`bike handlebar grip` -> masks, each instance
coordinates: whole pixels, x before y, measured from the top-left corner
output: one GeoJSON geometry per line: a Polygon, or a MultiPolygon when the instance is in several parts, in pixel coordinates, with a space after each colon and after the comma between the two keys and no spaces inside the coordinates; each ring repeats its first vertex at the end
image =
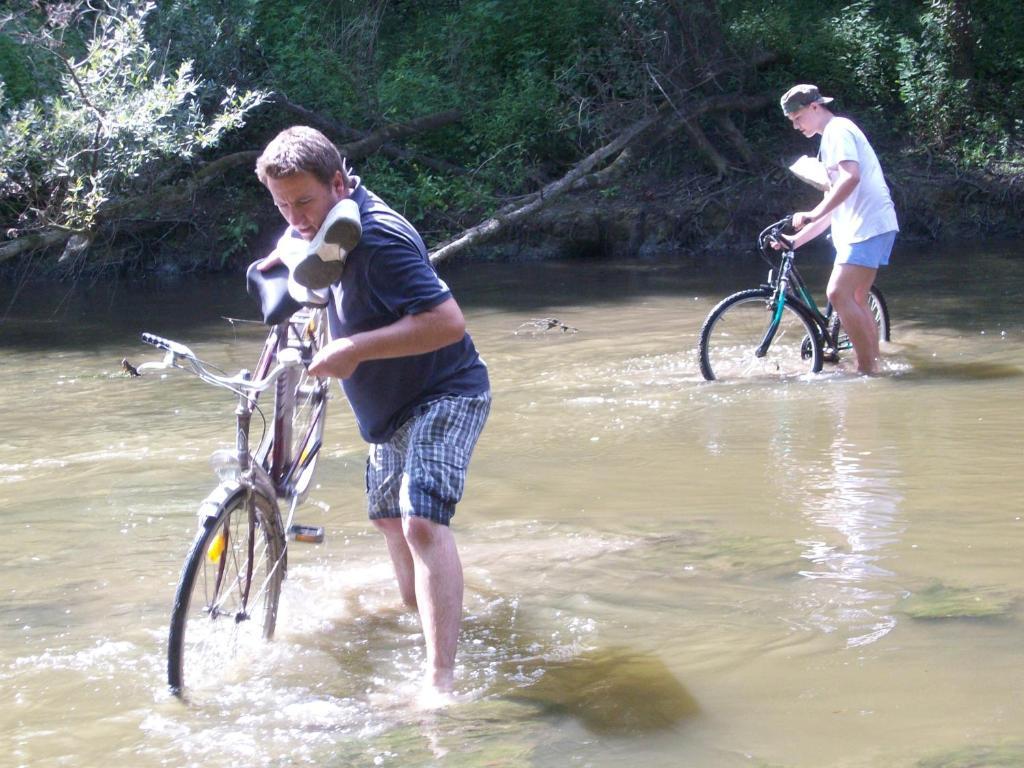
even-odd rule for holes
{"type": "Polygon", "coordinates": [[[144,332],[140,335],[143,342],[177,355],[194,358],[192,351],[186,346],[177,342],[149,333],[144,332]]]}
{"type": "Polygon", "coordinates": [[[171,350],[171,344],[168,340],[153,334],[145,332],[141,333],[141,339],[144,343],[169,351],[171,350]]]}

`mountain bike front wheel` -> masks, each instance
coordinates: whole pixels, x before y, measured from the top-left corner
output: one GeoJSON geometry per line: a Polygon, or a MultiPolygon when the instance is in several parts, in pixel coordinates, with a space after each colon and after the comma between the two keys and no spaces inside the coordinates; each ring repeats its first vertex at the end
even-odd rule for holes
{"type": "Polygon", "coordinates": [[[776,309],[771,302],[773,291],[765,287],[738,292],[724,299],[710,312],[701,329],[699,345],[699,360],[701,373],[706,380],[731,380],[756,377],[787,378],[821,371],[823,359],[820,337],[816,326],[799,305],[786,302],[775,334],[762,357],[755,355],[773,322],[776,309]]]}
{"type": "Polygon", "coordinates": [[[230,678],[246,676],[250,671],[248,662],[259,657],[263,643],[274,635],[281,585],[284,574],[285,540],[276,506],[260,494],[236,486],[218,489],[205,504],[214,505],[195,538],[179,578],[171,620],[168,650],[168,683],[173,693],[202,699],[202,691],[209,691],[214,698],[230,678]]]}

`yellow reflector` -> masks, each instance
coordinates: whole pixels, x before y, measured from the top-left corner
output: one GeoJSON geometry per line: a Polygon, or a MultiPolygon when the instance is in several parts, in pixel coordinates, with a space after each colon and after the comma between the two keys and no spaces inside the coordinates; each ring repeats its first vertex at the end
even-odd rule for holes
{"type": "Polygon", "coordinates": [[[207,555],[210,562],[215,563],[219,562],[226,546],[226,537],[225,533],[222,529],[209,545],[207,551],[207,555]]]}

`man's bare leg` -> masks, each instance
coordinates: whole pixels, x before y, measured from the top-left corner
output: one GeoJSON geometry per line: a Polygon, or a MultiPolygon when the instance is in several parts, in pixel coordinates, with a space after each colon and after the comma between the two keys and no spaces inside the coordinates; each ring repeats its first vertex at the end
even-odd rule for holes
{"type": "Polygon", "coordinates": [[[827,289],[828,298],[839,315],[842,324],[853,345],[857,359],[857,368],[860,373],[877,374],[879,369],[879,344],[877,327],[867,304],[868,292],[875,279],[877,270],[857,265],[845,264],[836,264],[832,272],[827,289]]]}
{"type": "Polygon", "coordinates": [[[414,561],[405,537],[401,518],[386,518],[373,521],[376,527],[385,537],[389,554],[392,561],[401,596],[404,603],[411,608],[417,608],[415,588],[414,561]]]}
{"type": "Polygon", "coordinates": [[[463,573],[453,534],[449,528],[424,519],[412,517],[405,521],[395,518],[375,520],[375,524],[385,537],[403,601],[418,610],[425,640],[427,659],[427,676],[423,683],[435,692],[446,693],[452,691],[454,680],[454,662],[462,613],[463,573]]]}
{"type": "Polygon", "coordinates": [[[452,690],[454,682],[454,664],[462,611],[463,589],[463,573],[453,534],[449,527],[419,518],[406,518],[404,526],[405,536],[414,564],[416,598],[426,645],[427,667],[425,686],[436,692],[447,693],[452,690]]]}

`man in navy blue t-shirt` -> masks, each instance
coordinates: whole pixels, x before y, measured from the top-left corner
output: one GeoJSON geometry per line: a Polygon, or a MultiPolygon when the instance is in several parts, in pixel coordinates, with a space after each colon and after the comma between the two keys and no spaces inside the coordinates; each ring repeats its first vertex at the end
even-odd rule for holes
{"type": "Polygon", "coordinates": [[[276,251],[260,265],[264,270],[295,249],[302,251],[325,239],[322,230],[336,221],[338,208],[348,206],[362,227],[357,244],[343,257],[343,269],[326,293],[331,341],[316,355],[309,368],[313,374],[340,378],[362,435],[370,445],[366,476],[369,516],[386,540],[403,601],[419,611],[426,644],[425,702],[444,701],[453,689],[454,661],[462,610],[463,580],[461,565],[449,523],[462,494],[469,459],[490,410],[488,373],[465,329],[464,317],[450,291],[431,266],[424,243],[412,225],[347,173],[337,148],[322,134],[312,128],[294,127],[279,133],[257,160],[257,172],[289,226],[276,251]]]}

